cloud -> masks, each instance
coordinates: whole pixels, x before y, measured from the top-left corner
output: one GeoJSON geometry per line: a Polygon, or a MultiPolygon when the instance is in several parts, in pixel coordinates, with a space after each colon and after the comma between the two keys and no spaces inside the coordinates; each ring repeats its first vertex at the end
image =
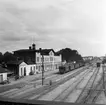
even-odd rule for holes
{"type": "MultiPolygon", "coordinates": [[[[95,45],[95,49],[99,49],[97,45],[101,45],[101,41],[104,41],[104,35],[105,35],[103,30],[102,9],[103,0],[0,0],[0,39],[2,44],[7,48],[7,47],[10,42],[10,46],[9,44],[11,50],[21,48],[28,47],[32,39],[33,38],[37,45],[37,46],[42,47],[51,47],[55,49],[61,48],[64,47],[71,47],[80,49],[83,54],[88,54],[92,52],[87,51],[85,45],[89,48],[95,45]],[[15,45],[13,47],[13,43],[16,41],[15,45]],[[11,45],[12,47],[13,49],[11,49],[11,45]]],[[[95,50],[92,54],[96,53],[96,51],[95,50]]],[[[6,49],[2,49],[0,50],[4,50],[6,49]]]]}

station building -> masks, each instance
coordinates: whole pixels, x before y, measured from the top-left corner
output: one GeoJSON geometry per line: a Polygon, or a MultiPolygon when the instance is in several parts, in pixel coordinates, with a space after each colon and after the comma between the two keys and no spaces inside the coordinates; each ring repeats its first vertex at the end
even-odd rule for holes
{"type": "MultiPolygon", "coordinates": [[[[42,48],[36,49],[36,45],[34,44],[33,43],[31,47],[30,45],[28,49],[22,49],[14,51],[13,51],[15,56],[16,56],[19,61],[19,62],[17,62],[14,66],[16,67],[17,64],[17,69],[12,68],[16,71],[13,71],[16,73],[14,74],[19,74],[19,76],[25,75],[29,75],[29,74],[31,71],[32,69],[34,72],[34,74],[41,73],[42,71],[42,64],[44,67],[44,71],[52,70],[57,69],[58,69],[59,65],[61,65],[62,58],[61,55],[57,55],[53,49],[40,49],[42,48]],[[21,59],[22,62],[20,62],[21,59]]],[[[13,64],[15,63],[11,63],[11,65],[13,64]]],[[[10,65],[9,63],[8,66],[10,65]]],[[[11,67],[13,67],[12,65],[11,67]]]]}

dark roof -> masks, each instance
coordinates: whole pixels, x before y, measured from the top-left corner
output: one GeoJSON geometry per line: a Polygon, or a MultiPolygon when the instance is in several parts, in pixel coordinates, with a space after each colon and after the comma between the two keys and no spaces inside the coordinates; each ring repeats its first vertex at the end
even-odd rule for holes
{"type": "Polygon", "coordinates": [[[53,53],[55,53],[54,50],[52,49],[42,49],[42,54],[45,55],[49,55],[50,51],[53,51],[53,53]]]}
{"type": "Polygon", "coordinates": [[[0,66],[0,73],[4,73],[8,72],[8,70],[0,66]]]}
{"type": "Polygon", "coordinates": [[[30,65],[35,63],[31,61],[27,61],[26,64],[30,65]]]}
{"type": "Polygon", "coordinates": [[[19,49],[21,50],[12,51],[15,52],[38,52],[40,50],[30,49],[19,49]]]}
{"type": "Polygon", "coordinates": [[[19,65],[23,62],[27,63],[25,64],[31,65],[29,64],[34,64],[34,62],[30,61],[25,62],[26,61],[20,60],[18,61],[11,61],[6,64],[9,65],[17,65],[18,66],[19,65]]]}
{"type": "MultiPolygon", "coordinates": [[[[27,49],[19,49],[21,50],[12,51],[15,52],[33,52],[31,51],[35,52],[39,52],[40,54],[40,50],[27,49]]],[[[56,52],[52,49],[42,49],[41,51],[43,55],[49,55],[49,52],[52,51],[55,53],[56,52]]]]}
{"type": "Polygon", "coordinates": [[[61,54],[55,53],[55,56],[59,56],[61,54]]]}
{"type": "Polygon", "coordinates": [[[10,61],[6,63],[7,65],[11,64],[14,65],[18,65],[22,63],[23,62],[25,61],[21,60],[19,61],[10,61]]]}

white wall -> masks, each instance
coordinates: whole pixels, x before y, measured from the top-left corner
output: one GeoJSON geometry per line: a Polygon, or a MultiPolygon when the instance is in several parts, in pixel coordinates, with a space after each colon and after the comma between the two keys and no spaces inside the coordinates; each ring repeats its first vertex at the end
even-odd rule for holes
{"type": "MultiPolygon", "coordinates": [[[[55,56],[53,51],[51,51],[50,50],[49,55],[43,55],[44,59],[44,70],[47,71],[49,70],[53,70],[57,67],[54,67],[60,64],[62,60],[61,55],[57,56],[55,56]],[[52,62],[51,59],[50,58],[52,58],[52,62]]],[[[41,57],[40,53],[36,53],[36,64],[40,74],[41,70],[42,72],[42,66],[41,68],[42,63],[41,59],[42,55],[41,57]],[[39,57],[39,62],[37,61],[37,57],[39,57]]]]}
{"type": "Polygon", "coordinates": [[[36,66],[35,64],[27,65],[26,63],[23,63],[23,64],[22,63],[19,65],[19,76],[24,76],[24,67],[26,69],[26,75],[29,75],[29,73],[31,72],[31,70],[34,72],[35,75],[37,73],[36,66]],[[22,73],[21,70],[22,70],[22,73]],[[32,69],[31,69],[32,68],[32,69]],[[34,71],[35,71],[35,72],[34,71]]]}
{"type": "Polygon", "coordinates": [[[3,81],[7,80],[7,73],[0,73],[0,75],[3,75],[3,81]]]}
{"type": "Polygon", "coordinates": [[[58,56],[54,56],[54,62],[61,62],[62,61],[61,56],[62,55],[58,56]]]}

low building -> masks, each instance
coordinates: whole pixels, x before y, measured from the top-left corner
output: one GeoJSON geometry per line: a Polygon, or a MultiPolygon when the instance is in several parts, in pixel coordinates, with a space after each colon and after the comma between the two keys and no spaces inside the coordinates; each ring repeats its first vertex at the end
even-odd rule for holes
{"type": "Polygon", "coordinates": [[[31,62],[29,62],[25,63],[25,62],[21,60],[22,61],[12,61],[7,63],[7,68],[12,72],[14,72],[14,75],[23,76],[30,75],[31,73],[34,74],[39,73],[36,69],[36,65],[31,62]]]}
{"type": "Polygon", "coordinates": [[[7,75],[8,71],[4,68],[3,69],[0,65],[0,83],[7,80],[7,75]]]}
{"type": "Polygon", "coordinates": [[[19,76],[25,76],[33,74],[35,74],[39,73],[36,69],[36,65],[32,63],[28,64],[24,62],[22,62],[19,66],[19,76]]]}

